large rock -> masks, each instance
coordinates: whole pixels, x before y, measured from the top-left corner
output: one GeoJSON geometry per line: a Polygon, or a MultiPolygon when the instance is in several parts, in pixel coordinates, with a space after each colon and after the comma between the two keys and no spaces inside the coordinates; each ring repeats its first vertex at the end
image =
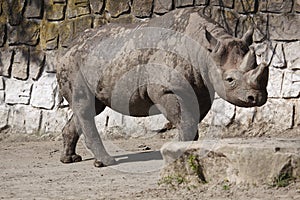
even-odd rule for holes
{"type": "Polygon", "coordinates": [[[287,184],[292,181],[300,179],[300,140],[294,139],[289,140],[253,139],[248,140],[242,139],[228,139],[224,140],[210,140],[194,142],[173,142],[165,144],[161,149],[162,156],[165,162],[165,166],[162,171],[162,177],[174,177],[178,176],[185,177],[186,180],[194,180],[198,182],[220,183],[226,180],[232,183],[238,184],[242,183],[260,185],[265,185],[263,184],[278,186],[283,184],[287,184]]]}
{"type": "Polygon", "coordinates": [[[291,71],[286,71],[284,77],[283,81],[282,88],[283,97],[288,98],[290,98],[299,97],[300,93],[300,73],[299,71],[295,72],[291,71]]]}
{"type": "Polygon", "coordinates": [[[276,69],[272,67],[270,67],[269,70],[269,79],[267,87],[268,95],[269,98],[280,98],[281,96],[281,92],[283,80],[284,75],[283,71],[276,69]]]}
{"type": "Polygon", "coordinates": [[[300,55],[299,51],[295,50],[296,49],[300,49],[300,41],[296,41],[298,42],[293,42],[284,44],[284,49],[287,65],[288,68],[294,70],[300,70],[300,55]]]}
{"type": "Polygon", "coordinates": [[[39,133],[40,126],[41,120],[41,110],[30,107],[30,106],[17,105],[13,107],[12,111],[12,115],[10,120],[11,130],[12,133],[33,134],[35,134],[39,133]]]}
{"type": "Polygon", "coordinates": [[[8,123],[9,111],[10,111],[9,107],[5,106],[6,105],[1,105],[0,108],[0,130],[7,127],[8,123]]]}
{"type": "Polygon", "coordinates": [[[214,100],[212,107],[210,111],[211,117],[212,122],[208,124],[210,124],[214,126],[220,126],[224,127],[229,125],[230,124],[231,124],[235,114],[235,106],[229,103],[222,99],[218,99],[214,100]]]}
{"type": "Polygon", "coordinates": [[[31,101],[31,105],[34,107],[40,108],[51,109],[54,107],[55,103],[55,98],[57,90],[57,85],[56,78],[55,74],[47,73],[49,74],[44,74],[38,81],[34,83],[32,93],[31,101]]]}
{"type": "Polygon", "coordinates": [[[61,133],[63,129],[63,128],[67,122],[69,117],[68,116],[68,109],[66,108],[63,109],[55,110],[48,111],[44,110],[42,112],[42,118],[40,130],[40,133],[43,134],[61,133]]]}
{"type": "Polygon", "coordinates": [[[32,87],[32,81],[24,81],[13,79],[7,79],[5,82],[5,95],[6,93],[5,99],[5,103],[10,104],[29,104],[31,91],[32,87]]]}
{"type": "Polygon", "coordinates": [[[294,106],[293,103],[286,101],[288,100],[276,99],[269,99],[266,104],[261,107],[257,108],[257,111],[254,120],[254,126],[267,125],[269,130],[276,131],[280,132],[289,129],[293,127],[294,106]]]}

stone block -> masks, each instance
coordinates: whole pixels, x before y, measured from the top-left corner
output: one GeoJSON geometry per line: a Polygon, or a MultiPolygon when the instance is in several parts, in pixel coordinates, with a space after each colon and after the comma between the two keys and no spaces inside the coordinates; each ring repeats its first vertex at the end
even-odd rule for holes
{"type": "Polygon", "coordinates": [[[173,9],[172,5],[173,6],[172,0],[154,0],[154,13],[161,14],[167,13],[168,12],[173,9]]]}
{"type": "Polygon", "coordinates": [[[300,52],[296,50],[299,49],[300,49],[300,41],[296,41],[298,42],[285,43],[283,46],[285,55],[285,58],[287,63],[287,67],[292,70],[300,70],[300,52]]]}
{"type": "Polygon", "coordinates": [[[56,21],[63,20],[65,17],[65,11],[64,13],[66,5],[67,4],[63,4],[59,3],[61,4],[51,4],[47,6],[47,10],[45,11],[46,13],[46,18],[51,21],[56,21]]]}
{"type": "Polygon", "coordinates": [[[179,7],[192,6],[194,2],[192,1],[194,0],[175,0],[174,4],[175,2],[175,7],[178,8],[179,7]]]}
{"type": "Polygon", "coordinates": [[[2,130],[2,129],[7,127],[8,123],[9,114],[10,110],[8,106],[2,105],[0,107],[0,130],[2,130]]]}
{"type": "Polygon", "coordinates": [[[293,1],[294,0],[264,0],[259,3],[259,10],[265,12],[272,12],[283,13],[287,13],[292,11],[293,1]]]}
{"type": "Polygon", "coordinates": [[[99,14],[100,14],[101,10],[102,11],[104,3],[104,0],[90,0],[90,5],[92,13],[99,14]]]}
{"type": "Polygon", "coordinates": [[[90,0],[69,0],[67,6],[66,14],[68,18],[73,18],[81,16],[90,14],[91,12],[89,1],[90,0]]]}
{"type": "Polygon", "coordinates": [[[211,0],[210,3],[210,5],[224,7],[229,8],[233,8],[234,2],[234,0],[211,0]]]}
{"type": "Polygon", "coordinates": [[[30,81],[23,81],[15,79],[7,79],[5,82],[5,103],[10,104],[24,104],[28,105],[29,104],[31,91],[32,86],[32,82],[30,81]]]}
{"type": "Polygon", "coordinates": [[[236,27],[239,20],[239,16],[235,13],[229,10],[225,10],[219,7],[212,7],[211,14],[211,18],[215,21],[217,22],[226,29],[226,31],[233,35],[234,35],[235,31],[235,27],[236,27]]]}
{"type": "Polygon", "coordinates": [[[7,36],[6,33],[6,25],[4,24],[0,24],[0,47],[3,47],[5,43],[6,37],[7,36]]]}
{"type": "Polygon", "coordinates": [[[295,0],[294,3],[294,10],[299,13],[300,13],[300,0],[295,0]]]}
{"type": "Polygon", "coordinates": [[[5,88],[3,77],[0,76],[0,90],[4,90],[5,88]]]}
{"type": "Polygon", "coordinates": [[[132,8],[132,14],[137,17],[150,17],[152,14],[153,0],[141,0],[137,1],[133,1],[132,8]]]}
{"type": "Polygon", "coordinates": [[[197,185],[206,182],[217,184],[224,182],[225,179],[231,184],[253,184],[261,186],[267,186],[274,185],[286,175],[297,182],[300,178],[300,152],[299,148],[300,144],[300,140],[294,139],[288,139],[284,140],[276,139],[225,139],[221,140],[207,140],[195,142],[173,142],[167,143],[160,149],[165,163],[161,173],[162,178],[175,176],[179,174],[187,180],[192,185],[197,185]]]}
{"type": "Polygon", "coordinates": [[[282,70],[276,69],[272,67],[270,67],[269,70],[269,79],[267,87],[268,95],[269,98],[280,98],[281,96],[281,92],[283,80],[284,74],[282,70]]]}
{"type": "Polygon", "coordinates": [[[195,0],[195,6],[203,5],[207,5],[209,1],[207,0],[195,0]]]}
{"type": "Polygon", "coordinates": [[[219,126],[227,126],[232,123],[235,113],[235,106],[229,103],[222,99],[218,99],[214,100],[212,107],[210,111],[212,116],[212,124],[210,125],[219,126]]]}
{"type": "MultiPolygon", "coordinates": [[[[272,66],[276,68],[285,68],[287,67],[287,63],[285,58],[285,54],[283,46],[284,46],[284,43],[279,43],[277,46],[276,50],[275,51],[271,65],[272,66]]],[[[273,45],[274,47],[272,48],[275,48],[275,46],[273,45]]]]}
{"type": "Polygon", "coordinates": [[[263,42],[263,43],[254,44],[254,47],[253,45],[256,54],[257,64],[259,64],[263,62],[267,63],[271,63],[270,62],[272,58],[273,53],[275,46],[271,43],[267,42],[263,42]]]}
{"type": "Polygon", "coordinates": [[[32,50],[30,53],[30,60],[29,75],[33,80],[37,80],[40,76],[42,72],[43,68],[45,64],[45,53],[42,51],[36,50],[32,50]]]}
{"type": "Polygon", "coordinates": [[[271,129],[278,131],[283,131],[292,128],[293,124],[293,119],[294,107],[292,103],[287,100],[279,99],[269,99],[267,103],[261,107],[257,108],[257,112],[254,119],[254,126],[257,126],[265,124],[266,125],[271,129]]]}
{"type": "Polygon", "coordinates": [[[286,71],[284,75],[284,77],[282,87],[282,96],[285,98],[295,98],[299,97],[300,93],[300,71],[295,72],[291,71],[286,71]]]}
{"type": "Polygon", "coordinates": [[[59,29],[59,23],[55,22],[47,22],[42,24],[41,35],[41,44],[44,50],[53,50],[58,48],[59,29]]]}
{"type": "Polygon", "coordinates": [[[295,124],[293,125],[297,126],[300,126],[300,100],[299,99],[295,101],[295,124]]]}
{"type": "Polygon", "coordinates": [[[250,16],[240,15],[239,18],[238,26],[236,28],[236,33],[237,37],[241,38],[243,35],[249,28],[254,26],[254,32],[253,39],[256,43],[257,42],[264,40],[267,36],[268,32],[267,30],[268,24],[268,15],[266,14],[259,13],[252,16],[250,16]]]}
{"type": "Polygon", "coordinates": [[[61,133],[64,127],[68,120],[68,109],[66,108],[62,109],[48,111],[44,110],[42,112],[42,119],[40,133],[42,134],[57,133],[61,133]]]}
{"type": "Polygon", "coordinates": [[[8,26],[8,41],[9,45],[21,45],[23,44],[33,46],[37,45],[40,37],[40,28],[38,22],[34,21],[24,21],[18,26],[8,26]]]}
{"type": "Polygon", "coordinates": [[[74,37],[75,33],[74,34],[75,27],[73,26],[75,26],[73,21],[64,21],[64,22],[60,24],[59,29],[60,45],[63,47],[68,47],[70,43],[74,37]]]}
{"type": "Polygon", "coordinates": [[[58,56],[58,52],[56,51],[48,51],[46,52],[45,67],[45,71],[49,73],[54,73],[56,72],[56,68],[58,56]]]}
{"type": "Polygon", "coordinates": [[[5,102],[5,91],[1,90],[0,91],[0,104],[4,104],[5,102]]]}
{"type": "Polygon", "coordinates": [[[234,121],[239,125],[243,126],[247,128],[248,127],[252,124],[256,110],[257,109],[253,107],[251,108],[246,108],[236,107],[236,111],[234,121]]]}
{"type": "Polygon", "coordinates": [[[268,27],[271,41],[272,40],[299,40],[300,38],[300,32],[298,28],[298,27],[300,23],[300,15],[296,14],[279,14],[281,15],[275,14],[270,14],[269,17],[269,27],[268,27]]]}
{"type": "Polygon", "coordinates": [[[252,13],[256,11],[256,6],[257,2],[254,0],[237,0],[239,1],[235,1],[235,10],[240,13],[252,13]]]}
{"type": "Polygon", "coordinates": [[[29,50],[30,49],[24,48],[16,48],[15,51],[12,64],[12,75],[13,77],[18,79],[25,80],[28,78],[29,62],[30,57],[29,50]]]}
{"type": "Polygon", "coordinates": [[[92,16],[84,16],[82,17],[76,18],[76,20],[74,22],[75,33],[73,34],[77,35],[81,33],[82,32],[87,29],[92,28],[93,21],[92,16]]]}
{"type": "Polygon", "coordinates": [[[51,73],[49,74],[44,74],[38,81],[34,83],[32,91],[31,100],[31,105],[34,107],[38,108],[51,109],[54,107],[55,103],[55,98],[57,90],[57,88],[56,75],[51,73]]]}
{"type": "Polygon", "coordinates": [[[24,134],[35,134],[39,133],[40,126],[41,120],[41,110],[33,108],[29,106],[15,105],[12,110],[11,125],[11,132],[15,133],[24,134]]]}
{"type": "Polygon", "coordinates": [[[27,3],[24,15],[27,18],[36,18],[41,19],[43,16],[43,9],[44,5],[43,1],[37,0],[29,0],[27,3]]]}
{"type": "Polygon", "coordinates": [[[11,75],[12,55],[13,57],[14,53],[12,50],[8,49],[1,49],[0,54],[0,67],[1,65],[0,71],[0,75],[7,76],[5,77],[10,77],[11,75]]]}
{"type": "Polygon", "coordinates": [[[9,7],[8,12],[8,21],[11,26],[15,26],[20,25],[23,19],[23,11],[26,1],[24,0],[14,0],[12,1],[7,1],[8,7],[9,7]]]}
{"type": "Polygon", "coordinates": [[[121,15],[123,13],[127,13],[130,9],[130,1],[128,0],[121,0],[117,1],[113,0],[107,0],[106,3],[106,7],[105,5],[106,10],[110,13],[112,17],[117,17],[121,15]]]}

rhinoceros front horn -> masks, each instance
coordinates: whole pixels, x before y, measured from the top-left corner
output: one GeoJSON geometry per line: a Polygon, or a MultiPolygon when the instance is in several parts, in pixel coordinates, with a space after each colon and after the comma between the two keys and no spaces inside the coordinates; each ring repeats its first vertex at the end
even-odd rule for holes
{"type": "Polygon", "coordinates": [[[256,58],[255,54],[253,49],[250,48],[249,52],[245,55],[241,64],[239,67],[239,69],[243,72],[247,72],[251,70],[256,68],[257,67],[256,58]]]}

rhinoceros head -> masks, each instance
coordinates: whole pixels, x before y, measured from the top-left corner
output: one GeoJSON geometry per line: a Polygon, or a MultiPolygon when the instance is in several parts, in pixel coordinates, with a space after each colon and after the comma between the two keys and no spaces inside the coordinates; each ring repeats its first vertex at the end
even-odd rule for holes
{"type": "Polygon", "coordinates": [[[218,40],[207,32],[206,36],[209,42],[214,49],[210,53],[213,64],[213,70],[208,70],[210,81],[212,84],[214,89],[220,97],[235,105],[243,107],[262,106],[267,100],[267,90],[266,90],[268,79],[268,72],[269,72],[267,64],[263,63],[259,65],[257,64],[254,50],[249,47],[252,42],[253,29],[249,29],[241,39],[231,37],[223,40],[218,40]]]}

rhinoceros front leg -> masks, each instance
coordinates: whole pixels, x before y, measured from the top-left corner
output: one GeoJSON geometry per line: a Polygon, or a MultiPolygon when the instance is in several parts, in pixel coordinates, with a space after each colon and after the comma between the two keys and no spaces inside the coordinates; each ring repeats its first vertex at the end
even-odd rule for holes
{"type": "Polygon", "coordinates": [[[76,154],[76,147],[78,140],[79,139],[81,130],[77,130],[75,125],[75,121],[73,115],[72,117],[68,122],[63,129],[63,134],[62,132],[63,140],[63,151],[60,160],[64,163],[69,163],[78,162],[82,160],[81,156],[76,154]]]}
{"type": "Polygon", "coordinates": [[[189,141],[198,140],[198,127],[199,119],[198,108],[194,109],[194,104],[189,101],[191,98],[186,97],[182,97],[177,94],[170,92],[159,92],[155,89],[151,90],[153,91],[149,90],[149,94],[148,94],[152,101],[156,104],[158,108],[164,115],[179,131],[178,135],[176,139],[180,141],[189,141]],[[162,95],[158,95],[162,93],[162,95]]]}
{"type": "MultiPolygon", "coordinates": [[[[97,167],[101,167],[111,165],[115,163],[115,159],[109,155],[105,149],[97,129],[95,123],[94,117],[96,116],[95,101],[95,95],[90,91],[83,78],[79,73],[76,81],[74,85],[72,103],[72,108],[75,118],[76,122],[77,130],[82,130],[82,132],[85,137],[85,141],[87,148],[91,150],[95,157],[95,161],[94,165],[97,167]]],[[[97,101],[97,108],[102,107],[102,111],[106,106],[97,101]]]]}

